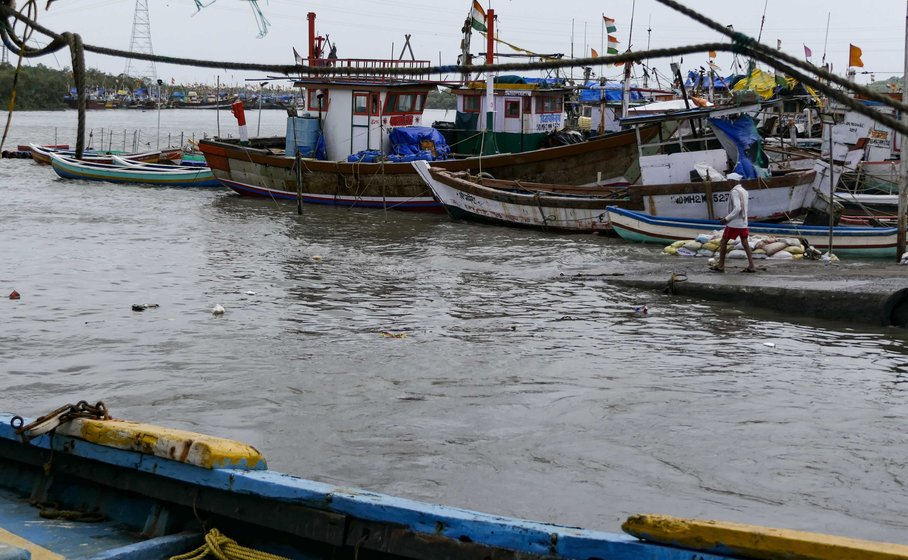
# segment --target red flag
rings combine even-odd
[[[812,56],[812,52],[810,48],[805,44],[804,47],[805,58],[809,58]]]

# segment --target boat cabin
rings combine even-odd
[[[551,133],[563,129],[565,125],[565,100],[571,90],[562,81],[514,76],[499,76],[494,79],[493,94],[494,98],[493,135],[476,133],[487,130],[487,84],[483,81],[472,81],[451,89],[457,100],[457,110],[455,120],[449,134],[456,133],[455,142],[448,138],[448,143],[455,146],[455,153],[509,153],[535,150],[543,147],[546,137]]]
[[[315,14],[310,12],[307,17],[309,25],[309,41],[308,58],[299,57],[299,62],[311,68],[331,68],[339,71],[330,73],[305,72],[294,81],[294,87],[300,88],[302,99],[297,108],[298,119],[288,119],[287,155],[295,155],[293,139],[296,138],[296,149],[306,156],[315,156],[329,160],[345,160],[352,154],[373,150],[388,154],[391,150],[390,133],[396,127],[421,126],[426,98],[429,92],[435,90],[440,82],[423,79],[417,70],[431,66],[428,60],[337,58],[335,45],[326,58],[327,38],[315,34]],[[320,140],[298,136],[301,128],[320,136]]]

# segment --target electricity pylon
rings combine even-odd
[[[152,45],[151,30],[147,0],[136,0],[133,24],[129,51],[137,53],[148,54],[154,54]],[[133,76],[154,83],[157,79],[156,65],[153,61],[127,59],[124,74],[128,76]]]

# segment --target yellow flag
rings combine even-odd
[[[862,54],[862,50],[858,47],[850,43],[849,56],[849,66],[854,67],[863,67],[864,65],[861,59]]]

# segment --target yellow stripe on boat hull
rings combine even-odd
[[[0,528],[0,542],[21,549],[28,551],[31,555],[31,560],[65,560],[65,557],[51,551],[15,534]]]
[[[908,560],[908,546],[896,544],[883,543],[815,533],[709,520],[687,519],[661,515],[636,515],[627,519],[621,528],[626,532],[646,541],[672,545],[702,551],[738,555],[744,558],[757,559],[817,560],[842,560],[859,558],[863,560]]]
[[[260,452],[250,445],[233,440],[135,422],[120,420],[102,420],[77,418],[57,428],[58,433],[75,437],[100,445],[139,452],[210,469],[215,468],[243,468],[253,470],[263,470],[267,468],[265,459]]]

